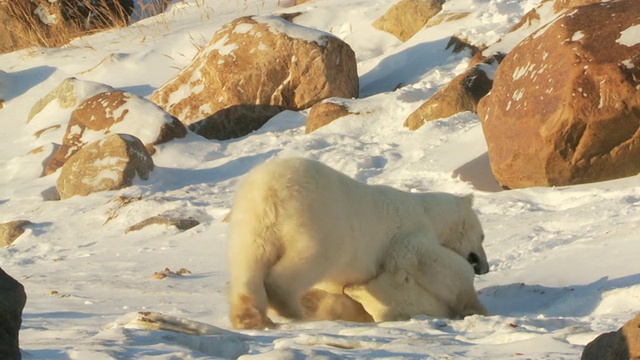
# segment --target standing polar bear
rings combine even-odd
[[[345,306],[345,299],[335,294],[342,294],[345,287],[369,282],[382,272],[415,267],[417,254],[427,253],[435,246],[446,247],[468,261],[477,275],[488,272],[488,265],[482,244],[484,236],[480,222],[473,210],[471,197],[460,197],[444,193],[408,193],[386,186],[364,184],[316,161],[299,158],[284,158],[270,161],[255,168],[246,175],[240,183],[234,200],[229,227],[230,305],[230,320],[235,328],[258,329],[274,326],[266,314],[268,306],[272,308],[280,315],[292,319],[309,318],[309,312],[301,302],[327,302],[310,294],[317,292],[331,299],[338,296],[337,306]],[[346,302],[348,306],[360,305]],[[325,310],[329,315],[335,310]]]

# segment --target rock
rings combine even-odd
[[[339,99],[335,98],[331,98],[316,104],[312,106],[306,121],[305,129],[305,133],[308,134],[328,124],[341,117],[354,113],[350,111],[347,104]]]
[[[387,32],[395,36],[399,39],[404,42],[408,40],[424,27],[428,21],[442,10],[443,0],[402,0],[394,5],[381,17],[375,21],[372,25],[376,29]]]
[[[598,337],[586,345],[580,360],[617,360],[640,359],[640,313],[617,331],[603,334]]]
[[[488,146],[491,166],[496,178],[503,187],[516,188],[535,186],[559,186],[607,180],[638,174],[640,170],[640,95],[640,40],[633,35],[640,24],[640,2],[633,0],[621,0],[578,7],[522,41],[507,55],[496,72],[493,90],[479,102],[478,111]]]
[[[471,55],[475,55],[480,51],[480,47],[477,46],[469,42],[469,41],[458,36],[452,36],[446,46],[445,50],[451,49],[454,53],[459,53],[466,49],[468,49],[471,53]]]
[[[165,112],[155,104],[139,96],[123,91],[110,91],[90,97],[74,110],[71,116],[61,145],[46,165],[45,170],[46,175],[53,173],[60,167],[74,154],[85,146],[85,144],[99,140],[113,133],[129,134],[140,139],[147,148],[149,154],[154,152],[153,145],[163,143],[175,138],[181,138],[186,136],[187,130],[180,121]]]
[[[19,332],[22,321],[22,312],[26,303],[26,294],[23,285],[9,275],[0,267],[0,358],[5,359],[21,359],[21,355],[19,347]]]
[[[83,101],[97,94],[114,90],[111,86],[90,81],[81,80],[71,77],[64,80],[50,92],[42,98],[41,97],[31,109],[27,118],[28,128],[33,129],[35,138],[33,142],[34,150],[43,146],[50,147],[53,143],[57,149],[67,126],[72,113]],[[48,157],[42,164],[40,168],[41,176],[45,175],[44,169],[50,160]],[[46,156],[51,156],[52,152]]]
[[[491,89],[493,82],[493,75],[499,63],[499,58],[495,57],[490,57],[485,62],[475,65],[456,77],[438,91],[406,119],[404,126],[412,130],[416,130],[429,121],[449,117],[461,112],[470,111],[475,113],[477,109],[477,105],[481,98],[485,96]]]
[[[0,247],[8,246],[12,244],[18,237],[24,233],[25,227],[33,224],[27,220],[16,220],[0,224]]]
[[[93,96],[105,92],[116,90],[110,86],[92,81],[80,80],[74,77],[70,77],[65,79],[55,88],[41,99],[37,101],[31,109],[27,118],[27,123],[29,123],[48,106],[53,103],[63,109],[75,109],[80,103]],[[63,120],[68,121],[68,116],[71,112],[70,111],[66,119]],[[46,125],[50,125],[48,122]]]
[[[136,224],[129,227],[125,232],[125,234],[133,231],[137,231],[151,225],[160,225],[173,226],[180,230],[187,230],[196,226],[200,224],[200,222],[194,219],[182,219],[171,217],[164,215],[158,215],[144,220]]]
[[[147,180],[154,166],[152,159],[142,142],[133,136],[124,134],[112,134],[101,140],[89,144],[69,158],[62,167],[62,170],[56,184],[57,189],[61,199],[66,199],[76,195],[85,196],[95,192],[121,189],[131,185],[136,175],[143,180]]]
[[[555,0],[554,5],[554,11],[559,12],[565,9],[568,9],[576,7],[595,3],[601,2],[604,0]]]
[[[259,128],[271,117],[285,109],[299,111],[329,97],[357,98],[359,89],[355,55],[348,45],[333,35],[296,25],[276,16],[263,17],[255,16],[239,18],[224,26],[214,35],[209,45],[202,50],[192,63],[154,93],[151,99],[190,127],[195,132],[210,139],[225,139],[243,136]]]

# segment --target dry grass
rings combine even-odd
[[[0,53],[9,52],[34,46],[51,47],[59,47],[68,43],[75,38],[111,28],[128,26],[130,17],[129,13],[118,1],[110,0],[104,0],[62,1],[52,3],[36,0],[4,1],[0,0]],[[51,21],[46,25],[38,14],[46,14]],[[75,7],[71,4],[83,3],[81,7]]]
[[[134,12],[130,14],[117,0],[60,0],[53,2],[46,0],[0,0],[0,54],[30,47],[46,47],[53,48],[60,47],[79,37],[91,34],[112,28],[123,27],[129,25],[131,17],[142,18],[163,14],[171,0],[133,0],[136,4]],[[206,0],[194,0],[194,4],[200,9],[202,22],[209,22],[215,14],[215,9],[210,6]],[[36,13],[44,9],[56,19],[49,24],[45,24]],[[286,7],[295,4],[296,0],[262,0],[260,7],[264,7],[267,1],[277,1],[279,6]],[[250,6],[247,0],[236,0],[238,9],[245,10]],[[166,31],[170,31],[167,19],[163,17],[161,22],[164,26]],[[71,4],[82,4],[78,9]]]

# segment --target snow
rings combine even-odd
[[[620,38],[617,39],[616,42],[629,47],[632,47],[640,43],[640,24],[634,25],[620,32]]]
[[[24,359],[198,359],[225,358],[288,359],[293,358],[578,359],[585,344],[601,333],[618,329],[640,309],[640,242],[640,184],[638,176],[604,182],[567,187],[502,190],[491,175],[486,147],[478,117],[468,112],[430,123],[413,132],[402,127],[405,118],[443,85],[467,68],[471,54],[453,54],[444,49],[449,37],[461,31],[476,40],[489,42],[503,35],[528,10],[539,5],[539,0],[452,0],[445,3],[447,11],[468,10],[468,17],[422,30],[404,45],[390,35],[372,28],[370,24],[396,1],[322,0],[282,9],[275,1],[186,0],[174,3],[164,15],[148,18],[124,28],[83,37],[60,49],[36,48],[0,55],[0,82],[11,81],[2,89],[4,102],[0,115],[5,131],[0,132],[0,222],[23,219],[33,222],[12,246],[0,249],[0,266],[24,285],[28,295],[20,338]],[[418,316],[408,321],[367,324],[336,322],[286,323],[274,331],[235,331],[230,328],[227,304],[226,216],[239,178],[257,164],[282,155],[315,158],[365,183],[390,185],[408,191],[443,191],[475,195],[475,207],[484,226],[491,272],[476,278],[476,287],[491,316],[450,320]],[[43,140],[32,135],[43,126],[62,122],[69,112],[53,101],[27,125],[30,108],[67,77],[99,82],[146,98],[185,67],[221,26],[238,17],[282,12],[305,12],[294,21],[343,38],[356,51],[363,98],[343,100],[352,113],[306,136],[303,128],[308,111],[282,112],[249,136],[227,141],[208,141],[190,132],[187,137],[156,146],[155,167],[148,181],[136,179],[130,188],[49,202],[58,174],[40,178],[43,162],[61,140],[64,129],[48,132]],[[160,214],[198,220],[201,224],[184,232],[161,224],[124,234],[131,225]],[[140,310],[177,327],[192,329],[192,335],[146,328]],[[538,23],[489,48],[507,50],[557,14],[550,14]],[[154,272],[185,267],[193,273],[159,280],[152,278]],[[630,45],[637,37],[637,25],[622,32],[620,41]],[[164,122],[143,104],[129,104],[135,109]],[[539,14],[549,13],[547,1]],[[44,151],[27,154],[39,145]]]

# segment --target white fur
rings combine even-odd
[[[420,314],[437,317],[458,318],[474,314],[487,315],[486,309],[479,300],[473,285],[474,277],[473,269],[467,261],[449,249],[438,244],[429,244],[417,252],[408,252],[408,247],[402,246],[392,248],[382,273],[372,280],[365,284],[348,286],[344,289],[344,293],[361,304],[375,322],[405,320]],[[396,259],[406,260],[400,263]]]
[[[258,166],[247,174],[240,183],[233,206],[229,227],[229,259],[231,278],[230,302],[232,324],[239,328],[259,328],[273,326],[265,312],[269,305],[282,316],[294,319],[302,319],[305,313],[300,303],[301,296],[315,285],[331,293],[341,293],[344,286],[352,284],[362,284],[374,278],[379,272],[391,245],[402,243],[409,248],[415,246],[417,251],[423,244],[442,244],[466,259],[470,252],[478,254],[485,269],[486,259],[482,245],[482,228],[471,207],[473,199],[444,193],[408,193],[385,186],[372,186],[358,182],[316,161],[297,158],[286,158],[271,161]]]

